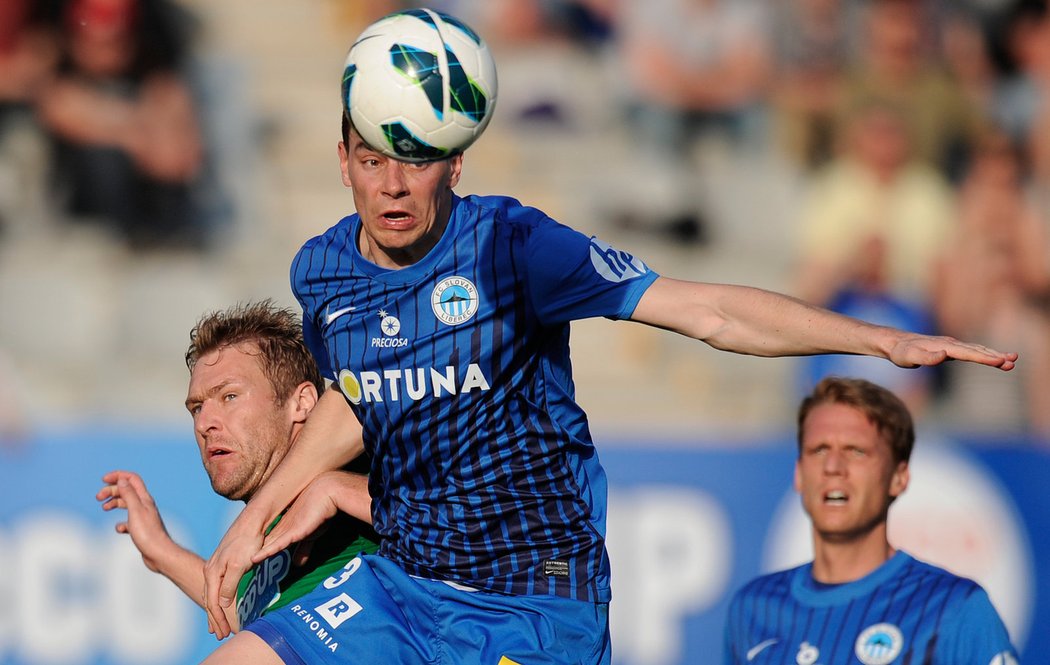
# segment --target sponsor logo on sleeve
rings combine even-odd
[[[593,236],[590,245],[590,256],[592,264],[598,274],[608,281],[617,283],[643,276],[649,272],[647,265],[641,260],[626,252],[618,250]]]

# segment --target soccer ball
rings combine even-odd
[[[342,103],[353,126],[368,146],[398,160],[416,162],[439,160],[463,151],[479,137],[490,121],[496,103],[497,83],[495,64],[488,47],[474,31],[458,19],[429,9],[413,9],[390,14],[367,27],[352,46],[345,61],[342,83]]]

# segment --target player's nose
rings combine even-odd
[[[384,169],[382,184],[385,193],[391,196],[399,196],[404,194],[407,190],[405,172],[406,164],[390,159],[388,168]]]
[[[845,460],[843,454],[838,451],[831,450],[825,455],[823,464],[825,474],[836,475],[843,473],[845,468]]]
[[[218,410],[211,402],[211,400],[205,400],[201,405],[194,421],[194,425],[197,432],[203,436],[212,431],[221,427],[221,420],[219,416]]]

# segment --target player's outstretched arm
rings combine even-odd
[[[343,512],[364,522],[371,523],[371,499],[368,493],[367,476],[343,471],[332,471],[321,474],[308,485],[282,517],[281,521],[266,535],[262,549],[252,559],[255,564],[298,542],[302,542],[339,511]],[[306,551],[296,550],[298,566],[305,563]]]
[[[224,610],[232,606],[239,578],[252,566],[252,559],[263,547],[265,530],[277,515],[284,511],[311,481],[323,472],[339,469],[363,452],[362,429],[342,394],[333,386],[317,402],[295,444],[267,481],[255,494],[227,531],[204,568],[204,605],[209,621],[209,631],[221,640],[231,632]]]
[[[872,324],[826,310],[785,295],[750,287],[682,281],[661,277],[652,284],[639,301],[630,319],[699,339],[717,349],[751,355],[770,357],[840,353],[886,358],[902,368],[932,365],[951,359],[978,363],[1006,370],[1013,369],[1017,353],[999,351],[947,337],[923,335]]]
[[[204,561],[202,557],[180,546],[169,535],[154,500],[140,476],[134,472],[117,470],[105,474],[102,478],[104,486],[96,495],[104,511],[122,509],[127,511],[127,520],[117,523],[115,528],[118,533],[128,534],[139,551],[147,568],[152,571],[164,575],[197,604],[203,607],[204,573]],[[233,628],[237,629],[235,612],[231,612],[229,619]]]

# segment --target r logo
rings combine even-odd
[[[340,595],[315,608],[318,613],[333,629],[337,628],[345,621],[355,615],[363,609],[359,604],[345,593],[341,593]]]

